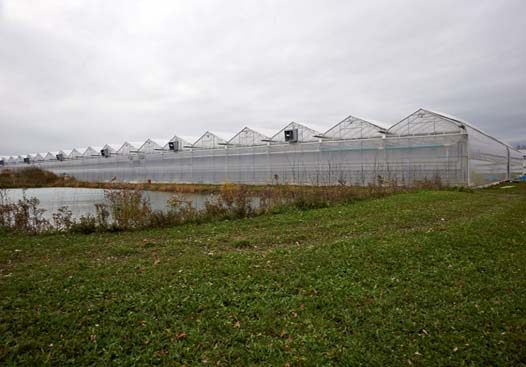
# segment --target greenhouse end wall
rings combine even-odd
[[[107,181],[136,182],[190,183],[221,184],[225,182],[247,184],[269,184],[273,183],[311,185],[367,185],[388,182],[401,185],[411,185],[424,181],[438,181],[444,185],[455,186],[466,185],[468,181],[468,150],[466,134],[449,134],[451,135],[398,137],[292,143],[282,143],[244,147],[229,146],[220,148],[144,154],[116,155],[112,157],[36,163],[40,167],[60,175],[65,174],[84,181],[98,182]]]

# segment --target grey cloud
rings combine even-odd
[[[503,139],[517,140],[526,139],[526,35],[525,2],[519,0],[495,1],[323,1],[238,1],[228,2],[202,1],[181,2],[97,1],[60,1],[0,0],[0,98],[1,154],[15,154],[49,150],[170,136],[174,134],[199,136],[206,130],[234,133],[246,125],[277,130],[292,120],[327,128],[351,113],[393,124],[421,106],[456,115]]]

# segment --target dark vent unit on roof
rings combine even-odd
[[[171,141],[168,143],[170,152],[171,151],[179,151],[180,149],[179,141],[175,140],[177,141]]]
[[[60,153],[56,155],[56,159],[59,161],[64,161],[65,157],[64,158],[64,154]]]
[[[293,143],[298,142],[298,129],[291,129],[289,130],[285,130],[284,132],[284,136],[285,142],[288,142]]]
[[[24,157],[26,158],[23,158],[24,163],[29,164],[30,164],[30,158],[28,157]]]
[[[105,148],[100,151],[101,152],[101,156],[106,158],[110,157],[110,150],[109,148]]]

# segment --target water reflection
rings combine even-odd
[[[15,202],[23,198],[24,190],[26,198],[36,197],[40,202],[38,207],[47,211],[43,215],[47,220],[52,220],[52,214],[57,212],[60,207],[66,206],[71,210],[73,218],[77,219],[84,215],[90,214],[95,216],[95,204],[100,203],[104,203],[104,189],[76,188],[34,188],[32,189],[6,189],[7,199],[11,202]],[[162,210],[166,209],[167,201],[175,194],[170,192],[145,191],[144,195],[149,199],[152,210]],[[211,197],[209,195],[189,193],[181,194],[176,194],[185,200],[191,201],[194,208],[198,209],[203,208],[206,200]]]

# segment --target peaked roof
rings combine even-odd
[[[126,141],[117,149],[117,153],[122,153],[126,150],[127,152],[134,151],[134,152],[138,150],[138,148],[142,146],[145,143],[143,142],[130,142]]]
[[[101,148],[104,149],[109,149],[109,150],[114,152],[118,150],[119,148],[120,150],[121,145],[115,144],[106,144]]]
[[[469,127],[474,130],[496,141],[507,146],[512,149],[517,151],[517,150],[507,143],[500,140],[482,130],[468,122],[455,116],[440,112],[428,109],[423,109],[421,110],[427,111],[436,115],[441,116],[455,122],[460,125],[464,125]]]
[[[227,143],[226,140],[223,139],[214,134],[209,131],[207,131],[196,141],[192,144],[192,148],[198,148],[209,149],[221,147],[223,145]]]
[[[55,152],[47,152],[44,157],[45,160],[52,160],[56,159],[56,157],[54,153]]]
[[[245,127],[226,142],[230,145],[245,146],[262,145],[266,144],[262,140],[267,140],[270,138],[254,130],[247,127]]]
[[[27,155],[29,156],[28,157],[34,160],[41,160],[45,159],[43,157],[40,153],[31,153]]]
[[[91,156],[100,155],[100,151],[102,148],[103,147],[95,146],[88,146],[84,152],[82,152],[82,155],[85,156]]]
[[[302,124],[294,122],[291,122],[283,128],[271,138],[271,142],[285,142],[284,133],[285,130],[298,129],[298,141],[301,142],[318,141],[318,138],[316,136],[320,135],[320,133]]]
[[[444,113],[422,108],[421,108],[416,111],[405,118],[388,129],[388,133],[396,135],[421,135],[436,134],[459,133],[466,132],[465,126],[497,142],[506,146],[511,149],[516,150],[508,144],[483,131],[464,120],[454,116]]]
[[[83,156],[82,152],[83,151],[76,148],[73,148],[69,154],[66,156],[69,158],[78,158]]]
[[[169,139],[167,143],[163,146],[163,149],[169,149],[169,143],[172,142],[178,141],[180,144],[180,148],[184,149],[184,147],[187,147],[193,145],[190,143],[184,138],[175,135],[170,139]]]
[[[462,132],[462,129],[458,122],[441,115],[439,115],[423,109],[419,109],[392,126],[388,130],[388,134],[401,136],[439,134],[458,133]]]
[[[168,140],[166,139],[155,139],[149,138],[139,147],[138,151],[144,152],[148,151],[149,153],[150,149],[146,149],[150,146],[153,146],[154,150],[162,150],[164,146],[168,144]]]
[[[365,138],[382,137],[382,132],[386,130],[378,125],[371,122],[352,115],[351,114],[321,135],[323,137],[337,139],[360,139]]]

